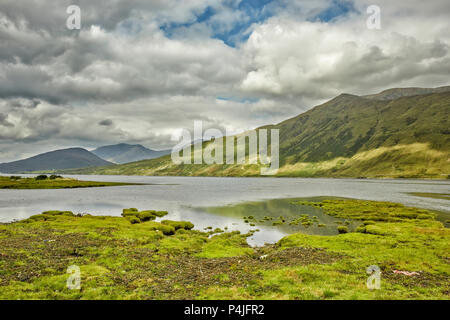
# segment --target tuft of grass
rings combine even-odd
[[[337,228],[339,233],[342,234],[348,233],[348,228],[345,226],[338,226]]]
[[[126,217],[130,219],[128,220],[133,223],[137,223],[155,220],[158,217],[162,217],[168,214],[168,212],[166,211],[162,211],[148,210],[140,211],[139,212],[137,208],[131,208],[127,209],[123,209],[122,217]]]
[[[181,229],[190,230],[194,228],[194,224],[190,223],[192,222],[184,221],[178,221],[164,220],[160,222],[164,225],[165,225],[173,227],[176,230]]]

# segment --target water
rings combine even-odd
[[[266,242],[268,232],[275,237],[269,242],[274,242],[285,235],[300,232],[305,234],[326,235],[334,235],[338,234],[337,226],[342,225],[346,225],[350,231],[354,231],[360,222],[336,218],[325,214],[322,209],[306,205],[301,205],[295,204],[296,201],[305,200],[317,201],[322,198],[309,198],[275,199],[262,201],[246,202],[232,205],[217,207],[197,208],[220,217],[224,216],[239,219],[240,223],[237,225],[246,225],[252,227],[250,230],[260,230],[249,238],[248,242],[254,244],[262,244]],[[307,221],[314,222],[310,225],[303,225],[298,219],[303,216],[307,217]],[[277,225],[272,225],[284,219],[284,223]]]
[[[450,193],[450,181],[400,180],[321,179],[283,178],[227,178],[205,177],[154,177],[132,176],[69,176],[82,180],[146,183],[150,185],[92,188],[36,190],[0,190],[0,222],[8,222],[17,219],[23,219],[46,210],[69,210],[75,213],[88,212],[97,215],[110,215],[119,216],[124,208],[135,207],[141,210],[149,209],[170,211],[166,219],[192,221],[200,231],[209,226],[245,232],[251,229],[260,229],[248,242],[255,245],[275,242],[287,234],[298,231],[292,226],[279,226],[259,225],[252,227],[245,223],[240,215],[235,215],[224,212],[218,213],[209,207],[218,207],[272,199],[326,196],[343,197],[371,200],[399,202],[406,205],[436,210],[444,212],[440,219],[450,219],[450,200],[419,197],[408,194],[414,192]],[[259,212],[263,215],[279,216],[277,209],[287,216],[306,212],[304,206],[300,212],[298,208],[290,205],[290,200],[268,202],[247,207],[247,212]],[[299,231],[322,234],[327,230],[318,231],[313,228]],[[310,212],[307,214],[319,216],[321,212]],[[321,221],[327,217],[320,217]]]

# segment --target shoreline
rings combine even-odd
[[[146,185],[141,183],[112,182],[87,181],[70,178],[64,178],[60,176],[52,176],[48,177],[45,175],[39,175],[35,177],[7,176],[0,176],[0,190],[29,190],[52,189],[69,189],[84,188],[107,187],[121,186],[138,185]]]

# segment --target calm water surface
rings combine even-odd
[[[7,222],[17,219],[22,219],[47,210],[68,210],[78,213],[88,212],[97,215],[120,215],[123,208],[135,207],[141,210],[150,209],[170,211],[165,219],[193,221],[199,231],[210,226],[246,232],[250,229],[260,229],[248,242],[257,246],[266,242],[271,243],[290,233],[299,231],[307,233],[332,234],[336,229],[324,229],[316,230],[312,228],[301,230],[293,226],[280,226],[258,225],[251,227],[242,220],[244,215],[278,216],[282,215],[287,217],[305,214],[318,216],[319,220],[331,226],[335,221],[326,216],[320,216],[320,212],[314,212],[302,207],[292,205],[290,200],[278,200],[266,201],[272,199],[329,196],[384,201],[400,202],[406,205],[442,211],[441,219],[450,219],[450,200],[419,197],[407,194],[412,192],[450,193],[450,181],[398,180],[318,179],[284,178],[226,178],[204,177],[153,177],[131,176],[69,176],[82,180],[143,183],[148,185],[113,187],[45,190],[0,190],[0,222]],[[232,210],[216,210],[209,208],[240,204]]]

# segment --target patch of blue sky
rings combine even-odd
[[[274,13],[272,4],[276,3],[276,0],[243,0],[239,2],[233,1],[224,4],[228,10],[230,9],[236,12],[236,16],[240,16],[244,18],[236,20],[231,26],[218,25],[220,23],[213,19],[215,15],[221,13],[212,7],[207,7],[203,12],[196,16],[196,20],[185,23],[168,23],[161,26],[160,29],[169,37],[176,35],[177,30],[188,28],[196,24],[205,24],[210,27],[212,33],[212,37],[221,40],[228,45],[234,47],[238,44],[247,40],[249,36],[249,32],[246,32],[253,23],[260,23],[271,17]]]
[[[314,21],[329,22],[340,17],[346,16],[350,13],[357,11],[352,1],[333,0],[328,8],[325,9],[315,16],[307,20]]]

